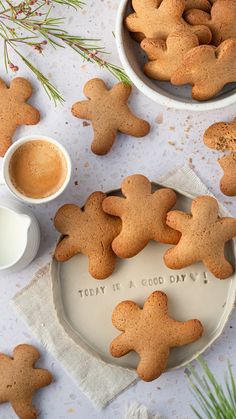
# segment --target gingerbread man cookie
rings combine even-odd
[[[174,73],[171,78],[172,84],[177,85],[190,84],[193,86],[192,93],[193,98],[197,100],[207,100],[213,97],[228,83],[236,81],[236,39],[228,39],[221,44],[216,48],[210,45],[201,45],[192,49],[188,52],[185,55],[181,65]]]
[[[121,185],[121,189],[125,198],[114,196],[107,197],[103,202],[103,210],[109,214],[120,217],[122,221],[122,229],[119,235],[112,241],[112,249],[120,258],[129,258],[138,254],[147,244],[151,239],[162,243],[177,243],[181,235],[167,226],[165,221],[167,212],[176,204],[176,195],[174,191],[170,189],[160,189],[153,193],[151,190],[152,186],[148,179],[144,176],[137,174],[125,178]]]
[[[217,0],[213,5],[211,9],[210,14],[202,10],[193,9],[186,12],[184,16],[188,23],[195,25],[205,25],[211,30],[212,34],[212,42],[214,45],[218,45],[222,42],[230,38],[236,38],[236,0]]]
[[[92,79],[85,84],[84,89],[84,94],[88,99],[88,100],[75,103],[72,108],[73,115],[79,118],[91,120],[94,131],[94,137],[91,148],[94,153],[100,155],[108,153],[114,142],[118,131],[131,136],[142,137],[148,134],[150,130],[150,126],[148,122],[138,118],[131,113],[127,104],[127,101],[131,93],[131,86],[120,82],[114,86],[110,91],[102,79]]]
[[[52,381],[52,376],[47,370],[35,368],[35,364],[40,357],[40,355],[36,348],[30,345],[23,344],[17,346],[14,350],[12,358],[4,354],[0,354],[0,374],[1,378],[0,383],[0,403],[10,402],[15,412],[20,419],[35,419],[37,416],[37,412],[33,405],[32,400],[34,394],[36,390],[49,385]]]
[[[209,43],[211,40],[211,32],[207,26],[194,26],[190,25],[184,20],[182,16],[184,12],[186,4],[185,5],[185,0],[163,0],[161,3],[156,0],[133,0],[132,3],[135,13],[130,14],[125,20],[125,24],[130,32],[136,32],[144,34],[145,38],[156,38],[165,40],[171,32],[186,30],[197,35],[200,43]]]
[[[163,292],[155,291],[147,299],[142,310],[134,301],[123,301],[114,309],[112,317],[112,322],[115,327],[123,333],[114,339],[110,346],[110,351],[113,357],[120,357],[131,351],[137,352],[140,358],[140,361],[137,368],[137,372],[140,378],[146,381],[151,381],[159,377],[166,369],[170,351],[171,348],[185,345],[196,341],[202,336],[203,328],[199,320],[190,320],[185,322],[181,322],[171,319],[168,314],[167,297]]]
[[[21,125],[34,125],[38,123],[40,119],[39,111],[27,103],[25,102],[32,96],[32,88],[30,83],[23,78],[16,78],[11,81],[9,89],[4,82],[0,78],[0,156],[3,157],[10,146],[12,142],[12,138],[17,127]]]
[[[183,31],[179,32],[174,32],[169,35],[166,41],[158,39],[151,39],[145,38],[141,43],[141,48],[145,51],[147,55],[149,60],[144,66],[144,71],[147,76],[153,79],[166,81],[170,80],[172,75],[178,68],[181,64],[184,56],[190,49],[195,47],[199,45],[198,39],[196,35],[187,31]]]
[[[236,117],[231,123],[221,122],[215,123],[206,130],[204,134],[204,143],[210,148],[222,151],[229,150],[236,152]]]
[[[236,153],[231,153],[230,155],[226,155],[219,159],[219,163],[221,167],[224,172],[224,175],[221,180],[220,184],[220,188],[223,194],[227,195],[228,196],[236,196]]]
[[[233,272],[233,267],[226,258],[224,254],[225,243],[236,236],[236,218],[220,218],[218,214],[219,208],[216,199],[208,196],[202,196],[193,200],[191,209],[192,215],[179,211],[172,211],[167,214],[167,223],[170,227],[179,231],[182,235],[178,244],[166,252],[164,256],[164,260],[167,266],[172,269],[181,269],[191,265],[196,262],[202,261],[212,274],[221,279],[228,278]]]
[[[119,234],[121,227],[120,219],[110,216],[102,211],[102,203],[106,196],[103,192],[95,192],[89,196],[84,208],[85,209],[81,209],[77,206],[72,204],[64,205],[58,210],[54,219],[54,224],[57,230],[65,236],[56,247],[55,254],[55,258],[59,261],[66,261],[76,254],[81,253],[85,254],[89,260],[89,271],[92,276],[97,279],[104,279],[111,275],[115,267],[115,255],[112,250],[111,246],[112,240]]]

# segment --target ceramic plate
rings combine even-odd
[[[221,280],[214,278],[200,262],[182,270],[170,270],[163,264],[163,254],[169,246],[154,242],[150,242],[148,246],[134,258],[123,260],[118,259],[115,271],[107,280],[95,280],[89,275],[87,267],[87,259],[84,255],[78,254],[68,261],[60,264],[54,258],[51,265],[51,274],[54,304],[59,321],[66,332],[74,341],[83,346],[107,362],[129,368],[134,368],[137,364],[137,356],[133,351],[122,358],[116,359],[109,354],[109,344],[120,332],[113,327],[111,320],[112,311],[117,304],[123,300],[131,299],[141,305],[151,292],[155,290],[161,290],[168,294],[170,315],[175,319],[182,321],[194,318],[198,318],[204,326],[204,334],[202,338],[193,344],[171,350],[168,369],[182,366],[193,359],[211,345],[220,335],[228,319],[234,305],[236,285],[235,275],[226,280]],[[179,193],[176,208],[190,211],[191,199]],[[231,261],[235,261],[233,242],[229,242],[226,251]]]
[[[122,65],[130,79],[140,91],[153,100],[165,106],[180,109],[187,109],[199,111],[203,111],[222,108],[236,102],[236,83],[230,83],[225,86],[218,95],[210,100],[202,102],[199,102],[192,99],[191,91],[191,87],[187,85],[183,86],[175,86],[168,82],[156,81],[149,78],[143,73],[143,66],[147,59],[145,52],[141,48],[138,43],[134,41],[130,34],[123,23],[125,17],[134,11],[131,5],[131,1],[125,0],[120,0],[119,8],[117,12],[116,27],[116,40],[117,48]]]

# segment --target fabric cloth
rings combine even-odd
[[[49,264],[37,272],[30,284],[16,295],[13,300],[13,305],[17,312],[25,321],[35,336],[46,348],[61,364],[74,380],[80,389],[92,402],[96,408],[100,409],[104,407],[116,397],[120,393],[137,380],[136,372],[117,366],[105,363],[100,357],[90,353],[85,349],[74,342],[66,333],[59,323],[53,304],[52,290],[49,272]],[[186,167],[178,170],[161,181],[161,185],[173,188],[179,192],[193,198],[198,195],[210,194],[206,187],[191,169]],[[225,209],[224,214],[229,214]]]

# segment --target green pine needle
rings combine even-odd
[[[35,0],[22,2],[19,0],[17,4],[11,2],[11,0],[0,0],[0,38],[3,42],[4,50],[4,59],[6,70],[10,67],[14,72],[18,72],[18,66],[12,63],[9,50],[13,50],[24,63],[33,73],[37,78],[43,87],[50,99],[56,104],[64,101],[58,90],[42,72],[30,61],[26,57],[22,47],[29,48],[33,48],[36,52],[42,54],[47,44],[55,49],[68,46],[80,55],[85,61],[93,63],[101,68],[104,68],[120,81],[126,83],[130,83],[129,79],[122,68],[104,59],[102,55],[107,54],[102,47],[98,45],[99,40],[84,38],[78,35],[72,35],[63,28],[64,18],[51,17],[52,5],[55,3],[77,9],[82,7],[85,3],[80,0]]]
[[[206,361],[201,357],[198,358],[198,363],[201,368],[202,377],[191,364],[188,367],[189,374],[187,375],[194,397],[202,412],[202,414],[198,411],[196,407],[191,406],[194,413],[198,419],[236,419],[236,384],[230,363],[228,361],[228,372],[225,374],[224,385],[218,383],[212,372],[209,368]]]

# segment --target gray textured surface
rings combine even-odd
[[[197,173],[206,184],[236,217],[236,198],[228,198],[219,193],[218,183],[221,171],[217,163],[218,153],[208,149],[202,143],[203,130],[216,120],[230,120],[235,116],[233,107],[224,110],[205,114],[184,112],[166,109],[148,100],[135,89],[131,100],[132,108],[142,117],[147,118],[152,125],[152,130],[149,136],[143,139],[128,138],[124,136],[119,137],[110,154],[104,157],[97,157],[90,152],[90,146],[92,131],[90,126],[84,128],[81,121],[71,116],[70,109],[71,105],[82,96],[82,87],[86,80],[95,76],[103,76],[106,81],[112,83],[112,78],[105,72],[88,63],[82,63],[80,58],[71,50],[60,50],[55,52],[48,47],[43,57],[32,51],[32,56],[40,67],[55,82],[66,98],[65,106],[55,109],[48,100],[39,84],[20,63],[20,76],[28,76],[33,83],[36,92],[31,103],[37,104],[42,114],[42,120],[38,126],[20,128],[15,137],[35,133],[49,135],[58,139],[66,146],[73,159],[74,167],[71,185],[60,199],[50,204],[38,207],[33,209],[40,222],[42,233],[41,247],[38,257],[29,268],[17,275],[8,275],[0,274],[0,304],[1,308],[0,325],[0,351],[8,353],[18,343],[26,342],[36,344],[42,352],[43,365],[53,372],[56,382],[47,389],[38,393],[35,400],[41,411],[41,419],[99,419],[122,418],[125,403],[135,399],[146,404],[152,413],[158,412],[167,418],[193,419],[189,404],[192,399],[182,370],[168,373],[152,383],[139,383],[124,393],[101,413],[96,412],[89,401],[78,390],[72,381],[58,363],[35,341],[22,321],[17,318],[9,303],[12,296],[30,281],[33,273],[48,261],[57,236],[52,224],[52,218],[57,208],[65,202],[76,202],[82,204],[89,193],[95,190],[108,190],[114,188],[114,179],[117,187],[124,176],[137,172],[145,174],[151,179],[160,177],[189,161],[194,166]],[[118,63],[113,34],[115,22],[115,16],[119,0],[98,0],[88,2],[88,6],[81,12],[66,11],[71,30],[79,32],[85,36],[102,38],[107,50],[112,51],[110,59]],[[236,347],[235,323],[236,317],[235,312],[220,340],[207,352],[206,357],[218,377],[222,377],[227,358],[234,359]],[[0,419],[14,418],[8,405],[0,407]],[[0,186],[0,200],[7,196],[5,189]],[[2,63],[0,63],[0,74],[7,81]]]

